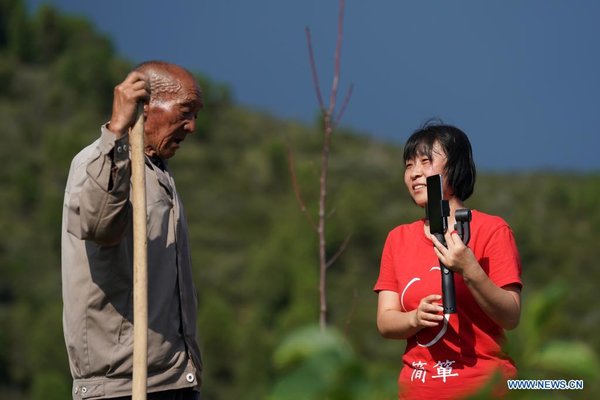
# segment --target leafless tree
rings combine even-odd
[[[349,86],[340,108],[336,113],[336,109],[340,76],[341,52],[343,33],[343,20],[345,4],[345,0],[340,0],[339,4],[337,38],[335,50],[333,78],[329,98],[329,104],[325,104],[321,91],[314,54],[310,29],[306,27],[306,37],[313,83],[323,123],[323,143],[321,155],[318,208],[318,219],[316,223],[310,214],[303,199],[295,171],[295,165],[292,151],[288,147],[288,157],[291,176],[295,194],[301,209],[318,235],[319,271],[319,297],[320,301],[319,324],[322,331],[326,328],[327,320],[327,301],[326,274],[328,269],[344,251],[350,239],[349,234],[335,253],[329,257],[326,253],[326,211],[328,168],[332,134],[339,123],[344,113],[352,94],[353,85]]]

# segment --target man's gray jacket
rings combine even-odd
[[[66,187],[63,207],[62,252],[63,325],[73,383],[73,399],[92,399],[131,395],[133,329],[132,236],[132,207],[129,199],[131,170],[128,136],[119,139],[103,125],[100,138],[84,149],[73,159]],[[147,233],[148,237],[148,392],[190,387],[199,388],[202,364],[196,337],[197,298],[193,283],[187,225],[171,174],[165,166],[162,170],[146,158]]]

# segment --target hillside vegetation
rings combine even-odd
[[[422,217],[423,211],[414,206],[403,189],[400,146],[343,129],[334,134],[330,164],[328,246],[332,254],[350,233],[350,244],[328,274],[330,340],[320,342],[312,327],[318,320],[317,239],[296,202],[288,169],[288,147],[294,150],[298,178],[311,212],[316,213],[321,135],[319,127],[281,119],[236,105],[229,88],[195,71],[204,89],[206,106],[200,118],[198,132],[187,140],[171,164],[188,217],[192,243],[195,280],[200,299],[199,331],[205,364],[205,399],[285,399],[306,389],[314,399],[393,399],[403,343],[381,339],[375,327],[376,296],[371,290],[377,276],[381,249],[388,231],[396,225]],[[109,118],[113,88],[133,65],[115,54],[111,42],[85,20],[61,14],[46,6],[29,16],[21,0],[0,0],[0,204],[0,353],[0,399],[69,399],[71,381],[62,334],[60,264],[60,230],[63,192],[70,161],[79,149],[99,136],[99,126]],[[585,379],[585,391],[560,393],[569,397],[598,398],[598,367],[600,312],[596,299],[600,277],[597,248],[600,237],[600,174],[566,174],[542,171],[521,173],[481,173],[469,207],[504,217],[512,225],[523,261],[525,309],[520,327],[512,333],[508,344],[525,378]],[[333,377],[327,381],[320,373],[324,365]]]

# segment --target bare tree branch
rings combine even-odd
[[[329,109],[328,114],[333,118],[336,103],[338,86],[339,86],[340,71],[341,59],[341,51],[343,35],[343,19],[345,4],[345,0],[340,0],[339,4],[338,21],[338,26],[337,39],[335,51],[334,62],[334,74],[332,82],[332,87],[330,97]]]
[[[342,243],[335,254],[327,261],[326,268],[328,268],[335,263],[335,262],[345,250],[349,242],[352,235],[351,233],[347,235],[347,236]]]
[[[320,87],[315,61],[314,54],[311,37],[310,29],[307,26],[305,29],[307,44],[309,55],[309,61],[310,63],[313,82],[319,106],[322,113],[325,113],[326,111],[323,99],[321,92]]]
[[[327,213],[326,217],[327,219],[331,217],[337,210],[337,208],[333,207],[335,208],[333,208]]]
[[[344,114],[348,104],[352,95],[354,85],[352,83],[349,87],[341,107],[335,120],[333,126],[334,130],[338,126]]]
[[[325,218],[327,190],[328,164],[330,148],[330,144],[332,131],[331,126],[330,115],[328,112],[324,114],[324,124],[325,128],[321,162],[320,188],[319,195],[318,227],[317,229],[319,240],[319,258],[320,280],[319,284],[320,302],[320,314],[319,321],[322,332],[326,326],[327,307],[326,292],[326,272],[327,268],[326,247]]]
[[[293,154],[293,152],[288,145],[288,163],[290,174],[292,179],[292,183],[295,195],[298,202],[301,210],[306,217],[309,223],[316,232],[317,227],[312,218],[308,210],[302,197],[300,188],[295,170],[295,164]]]

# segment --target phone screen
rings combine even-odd
[[[442,181],[442,176],[438,174],[427,177],[427,214],[430,226],[430,232],[433,234],[445,234],[447,227],[447,221],[442,201],[443,200]]]

